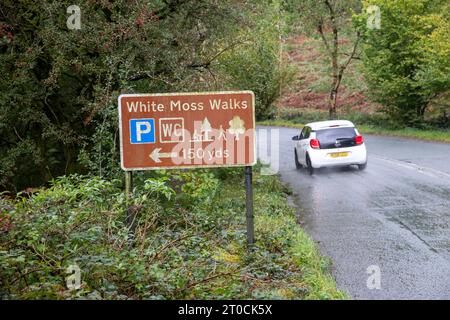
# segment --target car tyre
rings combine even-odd
[[[301,169],[302,167],[301,163],[298,161],[297,151],[295,149],[294,151],[295,161],[296,169]]]
[[[358,166],[359,170],[363,171],[364,170],[365,170],[367,166],[367,161],[366,163],[359,165]]]
[[[313,169],[311,161],[308,154],[306,157],[306,159],[307,169],[309,174],[312,175],[314,174],[314,167]]]

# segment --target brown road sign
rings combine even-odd
[[[125,94],[118,97],[121,158],[121,165],[124,170],[145,170],[169,168],[210,167],[237,166],[247,166],[256,164],[256,144],[254,102],[254,94],[250,91],[233,92],[178,93],[168,94]]]

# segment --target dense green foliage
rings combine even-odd
[[[166,173],[161,172],[152,178],[141,177],[131,208],[135,212],[134,237],[125,223],[125,197],[118,182],[74,175],[58,179],[47,189],[43,189],[28,199],[24,198],[13,201],[0,200],[0,298],[36,299],[41,298],[59,299],[76,298],[99,299],[154,299],[193,298],[236,299],[247,298],[324,299],[347,298],[336,289],[333,280],[327,273],[328,262],[319,256],[313,242],[306,236],[298,225],[293,211],[287,204],[285,190],[274,176],[255,176],[255,207],[257,244],[250,255],[246,249],[245,220],[245,201],[241,169],[228,170],[172,172],[168,181]],[[81,289],[69,290],[66,285],[68,274],[67,267],[76,264],[81,270]]]
[[[144,92],[199,91],[237,89],[253,90],[256,95],[257,120],[262,120],[274,117],[274,103],[279,96],[281,87],[292,75],[280,65],[280,42],[287,30],[309,34],[322,39],[328,59],[327,76],[333,76],[328,86],[330,110],[336,108],[338,91],[344,78],[353,46],[358,49],[356,31],[363,36],[364,73],[371,99],[382,104],[393,125],[424,127],[423,116],[427,109],[439,110],[441,117],[434,122],[440,126],[448,126],[448,93],[450,69],[449,13],[446,1],[422,0],[418,1],[356,0],[343,1],[237,0],[217,1],[213,0],[97,1],[82,0],[78,4],[81,9],[81,30],[69,30],[66,25],[68,1],[28,1],[4,0],[0,5],[0,174],[0,189],[15,192],[31,186],[39,186],[60,175],[74,173],[91,173],[112,179],[119,174],[116,97],[121,93]],[[378,5],[381,10],[381,29],[366,29],[368,15],[366,10],[369,5]],[[362,13],[355,16],[356,29],[351,27],[350,15],[362,9]]]
[[[160,171],[134,174],[136,188],[131,199],[124,195],[118,158],[117,97],[123,93],[141,93],[246,89],[254,91],[256,96],[256,117],[262,120],[274,115],[274,103],[280,93],[280,83],[288,80],[289,72],[281,68],[279,40],[282,34],[280,0],[249,1],[231,0],[78,1],[81,11],[81,30],[69,30],[66,25],[68,1],[4,0],[0,5],[0,189],[9,191],[0,193],[0,299],[85,299],[264,298],[337,299],[348,297],[337,290],[328,270],[329,262],[319,255],[315,246],[298,225],[294,212],[287,204],[286,191],[275,177],[255,175],[255,203],[257,244],[251,252],[246,249],[244,188],[240,169]],[[75,265],[81,270],[81,288],[75,290],[69,286]],[[48,187],[28,189],[15,195],[20,189],[44,185]]]
[[[280,46],[279,39],[287,32],[281,27],[284,17],[279,4],[280,1],[273,1],[271,5],[255,12],[248,14],[247,19],[255,23],[252,32],[243,35],[243,40],[247,45],[240,50],[230,51],[223,55],[221,61],[220,60],[223,73],[228,75],[230,84],[236,88],[248,90],[252,90],[255,94],[257,108],[256,117],[259,120],[272,118],[275,112],[274,103],[280,95],[280,86],[285,83],[289,83],[292,72],[288,65],[282,68],[279,63]]]
[[[81,30],[69,30],[65,24],[69,15],[66,11],[72,1],[51,1],[4,0],[0,5],[0,188],[17,191],[29,186],[40,185],[55,177],[65,174],[93,172],[98,175],[114,177],[118,172],[117,98],[119,94],[137,92],[143,93],[239,89],[255,90],[257,97],[257,114],[260,119],[268,116],[278,92],[278,83],[282,73],[278,68],[277,35],[274,31],[276,1],[201,0],[195,1],[180,0],[132,1],[128,0],[110,1],[78,1],[77,5],[81,8]],[[260,58],[255,65],[254,57]]]
[[[284,5],[289,17],[289,24],[295,26],[290,45],[300,51],[290,53],[290,56],[299,67],[298,79],[303,81],[298,86],[300,91],[309,86],[314,93],[294,94],[295,88],[288,88],[287,101],[299,100],[302,108],[311,97],[311,108],[317,108],[315,92],[323,96],[326,89],[330,91],[327,109],[338,107],[335,117],[343,116],[352,105],[349,95],[368,99],[360,104],[361,108],[369,107],[366,113],[371,113],[381,104],[389,126],[399,128],[410,126],[422,129],[433,127],[447,128],[450,124],[449,84],[450,65],[449,12],[448,1],[407,1],[387,0],[349,1],[322,0],[306,1],[285,0]],[[381,23],[378,27],[376,5],[380,10]],[[320,40],[321,47],[315,46],[315,40]],[[313,52],[309,53],[309,45],[314,45]],[[305,38],[310,40],[307,45],[302,45]],[[311,87],[311,82],[321,87]],[[290,99],[291,95],[298,98]],[[298,43],[302,43],[300,50]],[[314,59],[309,59],[314,54]]]
[[[359,51],[359,39],[363,40],[363,70],[372,100],[382,104],[384,113],[363,114],[351,113],[344,115],[356,123],[362,132],[385,133],[450,142],[449,131],[386,130],[379,125],[419,126],[424,129],[424,113],[434,103],[445,109],[441,120],[427,124],[448,128],[448,95],[450,64],[448,4],[443,0],[294,1],[288,0],[170,0],[130,1],[80,0],[76,3],[81,7],[81,30],[69,30],[66,25],[68,1],[1,0],[0,9],[0,192],[0,206],[0,298],[101,299],[229,299],[262,298],[339,299],[347,296],[337,290],[327,270],[329,263],[319,255],[314,244],[299,227],[293,210],[286,202],[287,190],[273,177],[255,175],[255,199],[257,244],[252,252],[246,251],[244,190],[239,169],[160,171],[136,174],[136,187],[132,201],[123,194],[119,161],[117,97],[123,93],[207,91],[245,89],[256,93],[256,116],[258,120],[272,119],[275,113],[274,104],[293,72],[281,65],[283,36],[287,29],[297,26],[321,39],[328,66],[320,66],[331,81],[324,87],[329,93],[329,106],[336,116],[337,96],[344,73]],[[285,110],[278,113],[278,123],[300,127],[303,122],[326,119],[323,112]],[[78,265],[83,273],[81,290],[67,288],[67,267]],[[368,30],[366,7],[375,4],[381,8],[381,29]],[[44,185],[39,189],[13,194],[25,188]],[[363,8],[363,13],[354,15],[354,27],[349,16]]]
[[[426,110],[434,99],[444,94],[448,95],[448,89],[450,85],[450,66],[449,9],[447,1],[425,0],[405,0],[401,1],[381,0],[364,1],[366,7],[370,5],[377,5],[381,11],[381,29],[366,28],[367,14],[362,14],[355,19],[364,37],[363,53],[365,78],[368,84],[372,99],[382,104],[387,112],[400,123],[417,126],[421,125]]]

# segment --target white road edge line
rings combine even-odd
[[[417,165],[413,163],[409,163],[399,160],[391,159],[382,157],[377,155],[375,156],[371,156],[374,157],[380,160],[381,160],[392,163],[398,166],[412,170],[418,171],[420,173],[424,174],[428,176],[442,178],[446,177],[446,178],[450,179],[450,174],[442,171],[427,167]]]

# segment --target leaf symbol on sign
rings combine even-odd
[[[245,133],[245,129],[244,122],[239,116],[234,116],[233,118],[229,123],[230,126],[228,130],[229,133],[235,135],[237,141],[238,139],[239,141],[239,135]]]

